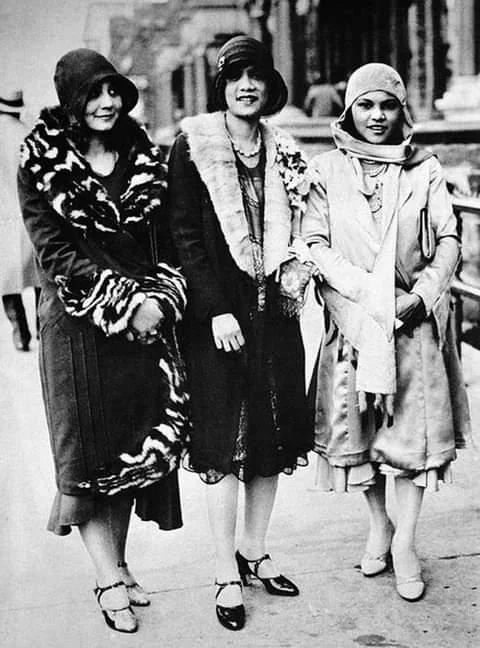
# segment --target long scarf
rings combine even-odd
[[[356,158],[392,164],[403,164],[410,158],[414,150],[411,144],[411,129],[408,129],[408,133],[403,141],[398,144],[373,144],[357,139],[342,127],[344,120],[344,115],[331,124],[333,138],[338,149],[343,150],[351,156]]]
[[[399,145],[374,145],[357,139],[342,129],[343,118],[332,125],[332,130],[337,147],[346,154],[353,169],[359,191],[365,194],[365,185],[360,160],[365,159],[387,164],[383,185],[383,226],[378,250],[369,277],[370,281],[364,302],[356,304],[345,298],[337,292],[326,286],[324,293],[327,304],[337,325],[350,343],[359,350],[357,377],[357,389],[371,392],[392,393],[396,392],[396,369],[394,336],[395,316],[395,271],[399,201],[399,177],[403,166],[415,153],[410,144],[410,135]],[[348,219],[335,225],[348,228]],[[353,263],[360,263],[359,259],[348,258]]]

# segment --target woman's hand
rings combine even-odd
[[[387,416],[387,427],[391,427],[393,424],[394,408],[394,394],[368,393],[370,392],[359,391],[357,394],[359,411],[361,415],[366,413],[370,404],[372,405],[374,410],[377,429],[382,426],[385,415]]]
[[[403,292],[396,297],[396,318],[402,322],[408,329],[412,329],[425,319],[426,313],[424,303],[421,297],[415,293],[407,292]]]
[[[404,292],[396,297],[396,317],[404,322],[412,315],[416,308],[420,305],[422,301],[420,296],[414,293]]]
[[[225,352],[235,351],[239,351],[245,343],[245,341],[237,319],[230,313],[226,313],[212,318],[212,333],[217,349],[227,351]]]
[[[145,344],[150,344],[156,340],[158,333],[159,326],[163,320],[163,314],[155,300],[150,298],[146,298],[134,313],[130,323],[130,330],[127,334],[127,339],[131,341],[136,339]]]

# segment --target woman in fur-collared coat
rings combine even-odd
[[[299,593],[295,585],[280,575],[265,550],[265,538],[280,472],[291,473],[311,448],[313,433],[304,389],[304,355],[298,319],[287,315],[281,308],[276,272],[286,255],[292,236],[294,216],[303,205],[305,161],[290,136],[260,120],[261,115],[277,112],[286,102],[286,88],[266,49],[257,40],[239,36],[227,42],[219,53],[215,93],[217,112],[185,119],[172,151],[169,166],[169,205],[173,236],[187,280],[189,301],[185,323],[185,342],[193,421],[189,465],[206,483],[211,524],[216,546],[217,614],[221,623],[233,631],[243,627],[244,615],[239,576],[246,582],[249,573],[261,578],[270,593],[291,596]],[[234,550],[238,481],[245,482],[246,501],[245,530],[235,561]]]
[[[166,187],[166,171],[161,154],[144,131],[128,114],[138,99],[137,88],[98,53],[84,48],[67,53],[57,64],[54,80],[61,105],[44,111],[23,144],[19,180],[19,190],[25,224],[33,244],[40,268],[42,290],[39,307],[41,380],[54,459],[58,491],[50,516],[49,529],[64,536],[76,524],[96,569],[97,581],[96,595],[107,624],[117,631],[134,632],[138,626],[130,605],[148,605],[149,600],[125,563],[125,547],[132,502],[136,499],[136,512],[142,519],[156,521],[162,529],[181,527],[177,469],[186,437],[186,396],[174,329],[183,314],[185,303],[185,282],[180,272],[172,266],[161,215]]]

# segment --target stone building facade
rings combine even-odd
[[[287,82],[291,104],[302,106],[305,93],[315,73],[320,72],[325,80],[333,82],[347,78],[349,73],[359,65],[372,60],[389,63],[398,69],[408,84],[412,113],[421,121],[441,116],[441,111],[450,114],[465,102],[464,89],[478,87],[477,75],[480,70],[480,52],[475,40],[476,29],[480,26],[480,3],[469,0],[163,0],[136,2],[92,2],[85,31],[85,42],[106,54],[140,86],[142,97],[141,116],[155,132],[176,123],[180,117],[207,110],[209,91],[218,49],[232,34],[245,33],[258,37],[271,47],[276,64]],[[480,104],[480,91],[469,96],[470,104]]]

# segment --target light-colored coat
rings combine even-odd
[[[0,114],[0,295],[20,293],[24,288],[35,284],[35,278],[32,249],[23,222],[17,192],[17,183],[16,179],[20,154],[20,146],[26,134],[26,128],[23,123],[11,115],[5,114]]]
[[[302,232],[324,279],[322,292],[336,326],[334,335],[323,346],[319,365],[316,425],[316,449],[335,466],[356,466],[372,460],[416,473],[443,466],[455,458],[455,447],[461,447],[469,426],[468,406],[449,315],[449,288],[459,257],[456,223],[439,162],[432,156],[411,167],[395,165],[396,178],[390,187],[387,172],[384,189],[383,212],[387,219],[379,228],[372,216],[356,161],[339,150],[316,157],[311,164],[313,183]],[[358,411],[356,393],[360,389],[375,392],[395,392],[394,426],[382,425],[376,429],[373,413],[362,421]],[[395,290],[415,291],[424,301],[427,318],[410,332],[395,329]],[[420,211],[428,209],[429,221],[436,247],[433,259],[427,262],[420,247]],[[392,255],[386,254],[393,241]]]

